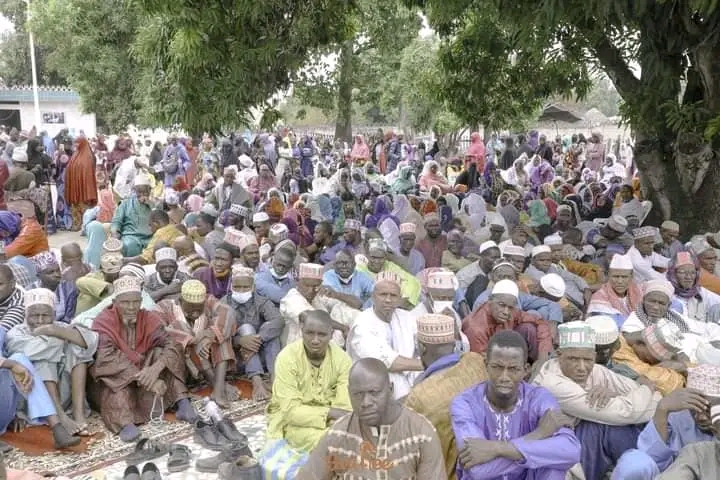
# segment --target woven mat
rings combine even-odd
[[[90,431],[107,432],[91,441],[87,452],[70,454],[53,451],[40,456],[31,456],[17,450],[5,455],[5,462],[8,468],[23,470],[30,470],[45,476],[67,476],[72,478],[98,469],[116,462],[132,451],[135,447],[135,443],[123,443],[117,435],[113,435],[106,431],[98,414],[93,412],[88,421]],[[193,435],[193,426],[183,422],[166,422],[157,424],[147,424],[139,427],[142,436],[170,444]],[[234,422],[249,416],[264,412],[267,402],[256,403],[250,400],[243,399],[233,403],[232,407],[224,412],[225,416]],[[202,403],[200,399],[193,402],[199,412]]]

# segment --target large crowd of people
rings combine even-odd
[[[491,480],[550,479],[720,479],[720,453],[714,440],[720,433],[720,233],[684,232],[670,219],[655,227],[645,224],[653,204],[643,198],[630,143],[605,144],[599,133],[551,139],[537,133],[483,137],[473,132],[467,151],[447,156],[439,145],[416,144],[393,132],[378,132],[369,143],[359,134],[349,146],[326,138],[299,138],[286,128],[250,136],[193,139],[170,135],[163,144],[148,136],[105,138],[0,130],[0,434],[34,424],[49,424],[58,450],[78,444],[87,431],[90,411],[98,412],[107,430],[125,442],[142,442],[140,426],[169,411],[195,427],[195,437],[222,453],[196,466],[230,480],[255,467],[270,480],[355,478]],[[206,384],[220,409],[229,409],[241,394],[231,381],[239,375],[250,380],[254,401],[267,401],[267,444],[253,464],[226,424],[207,420],[192,401],[191,386]],[[47,236],[58,230],[76,231],[86,239],[51,250]]]

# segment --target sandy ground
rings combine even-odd
[[[80,236],[79,232],[58,231],[58,232],[48,237],[49,244],[51,248],[59,248],[68,243],[75,242],[77,243],[84,249],[87,244],[86,237]]]

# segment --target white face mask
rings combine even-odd
[[[448,308],[453,311],[453,301],[434,301],[433,304],[433,308],[435,313],[441,313],[447,308]]]
[[[232,299],[238,303],[240,304],[244,304],[248,302],[252,296],[253,291],[248,291],[246,292],[232,292]]]
[[[350,277],[344,278],[339,275],[338,276],[339,279],[344,283],[349,283],[352,279],[354,275],[354,273],[349,276]]]
[[[283,275],[279,275],[273,267],[272,268],[271,266],[270,271],[273,277],[279,280],[282,280],[288,277],[288,273],[286,273]]]

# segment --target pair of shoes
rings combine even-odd
[[[153,463],[146,463],[142,469],[142,473],[138,470],[137,466],[132,465],[126,468],[123,476],[123,480],[162,480],[162,477],[157,466]]]
[[[233,463],[237,461],[242,457],[252,457],[252,453],[248,445],[247,441],[243,442],[234,442],[228,445],[219,453],[215,456],[196,460],[195,469],[200,472],[207,473],[213,473],[217,472],[220,465],[226,463]]]
[[[194,435],[194,440],[205,448],[215,451],[222,451],[224,448],[232,443],[248,443],[247,437],[239,432],[233,423],[224,418],[221,422],[208,422],[200,420],[196,423]]]
[[[224,463],[219,466],[218,471],[218,480],[262,480],[262,470],[258,462],[253,457],[243,456],[231,463]]]
[[[135,450],[126,456],[125,460],[128,465],[137,465],[141,463],[156,459],[163,456],[169,452],[169,446],[147,438],[142,438],[136,445]]]
[[[191,451],[189,447],[179,444],[170,445],[169,456],[167,463],[168,471],[174,473],[185,471],[191,466]]]

